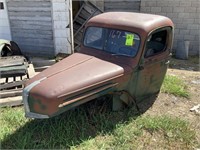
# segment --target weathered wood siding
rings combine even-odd
[[[8,11],[10,22],[12,37],[13,40],[17,42],[24,53],[26,54],[38,56],[53,56],[54,54],[54,44],[53,40],[52,21],[51,9],[52,7],[51,0],[7,0]]]
[[[105,0],[104,3],[104,10],[107,11],[119,11],[134,12],[139,12],[140,10],[140,4],[141,0]]]

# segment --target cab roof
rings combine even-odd
[[[173,27],[173,22],[168,18],[163,16],[150,14],[137,13],[127,12],[106,12],[108,13],[103,13],[92,18],[88,21],[87,26],[97,26],[111,28],[115,28],[130,31],[144,35],[148,34],[150,32],[155,29],[162,27],[170,26]]]

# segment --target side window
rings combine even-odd
[[[168,33],[167,35],[168,31],[167,30],[164,30],[156,32],[149,36],[148,40],[147,41],[145,52],[145,57],[149,57],[157,54],[163,51],[165,51],[167,43],[167,37]]]

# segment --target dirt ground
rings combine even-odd
[[[200,104],[200,73],[199,69],[200,65],[199,66],[198,60],[193,61],[193,59],[187,61],[181,60],[172,59],[171,62],[170,68],[168,70],[167,74],[170,75],[176,76],[181,79],[186,83],[188,90],[190,94],[190,98],[188,99],[174,96],[169,94],[161,93],[159,95],[154,103],[151,108],[146,111],[144,115],[169,115],[177,117],[179,117],[182,119],[186,120],[190,123],[192,128],[196,131],[197,140],[200,145],[200,114],[195,113],[190,111],[191,108],[199,104]]]

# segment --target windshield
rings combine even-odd
[[[137,34],[129,32],[116,29],[103,28],[99,27],[88,27],[85,34],[84,41],[84,45],[88,47],[94,48],[100,50],[108,52],[114,55],[121,55],[133,57],[137,54],[139,48],[140,42],[140,38]]]

